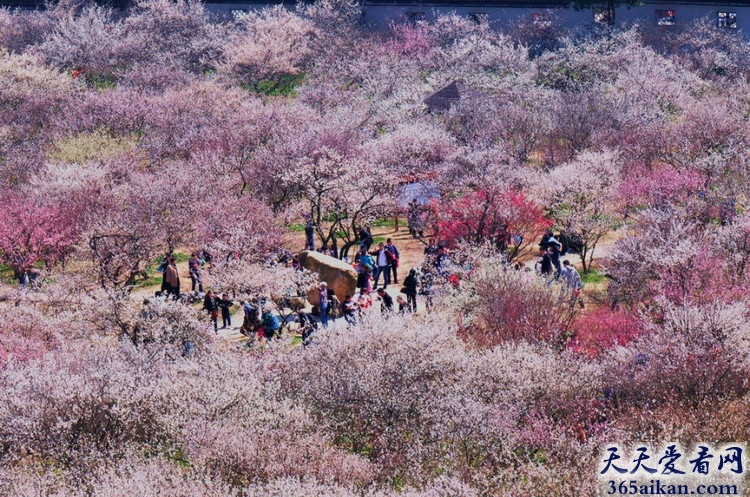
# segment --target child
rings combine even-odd
[[[369,293],[366,289],[362,289],[359,296],[357,303],[357,307],[359,310],[359,314],[361,315],[363,310],[364,311],[370,308],[372,304],[372,299]]]
[[[401,294],[400,293],[397,297],[397,302],[398,306],[399,314],[403,315],[407,309],[407,301],[405,297]]]
[[[356,317],[357,305],[352,299],[352,295],[346,295],[344,302],[341,303],[341,311],[346,321],[350,325],[356,325]]]

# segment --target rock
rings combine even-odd
[[[307,295],[307,301],[313,306],[317,307],[319,303],[318,290],[314,288],[312,288],[308,290]]]
[[[302,267],[318,274],[319,280],[326,282],[328,286],[334,293],[339,301],[343,301],[347,295],[354,295],[356,291],[357,274],[351,265],[336,258],[312,251],[302,251],[299,256]],[[316,292],[308,292],[308,299],[312,305],[317,305],[318,299]]]
[[[304,309],[308,304],[307,300],[303,297],[291,297],[289,300],[289,308],[295,311],[299,309]]]
[[[330,309],[329,313],[330,317],[337,318],[341,316],[341,304],[337,297],[333,296],[329,305],[329,309]]]

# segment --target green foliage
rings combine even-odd
[[[254,85],[254,90],[258,93],[262,95],[280,97],[295,97],[297,94],[297,88],[301,85],[305,78],[304,74],[297,75],[283,74],[276,78],[267,80],[262,80]]]
[[[103,75],[94,74],[92,75],[86,75],[86,80],[89,85],[95,89],[100,91],[104,91],[114,89],[116,86],[116,80],[113,75],[109,75],[101,74]]]
[[[581,272],[581,277],[582,281],[586,284],[596,284],[604,282],[607,279],[603,272],[598,270],[592,269],[586,273]]]

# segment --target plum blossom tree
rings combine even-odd
[[[72,12],[57,19],[54,30],[49,33],[44,43],[39,46],[39,51],[48,63],[64,69],[82,71],[86,78],[111,78],[114,71],[123,66],[131,63],[132,59],[138,57],[138,48],[133,38],[126,35],[125,26],[121,20],[116,19],[114,12],[109,8],[90,4],[77,13]]]
[[[149,66],[162,64],[185,69],[192,72],[200,72],[214,68],[221,53],[224,34],[222,24],[211,24],[208,12],[202,3],[192,0],[180,0],[176,2],[161,0],[143,0],[136,2],[131,13],[125,20],[127,36],[137,40],[139,47],[139,57]]]
[[[0,260],[11,267],[17,277],[21,277],[39,262],[49,268],[59,262],[63,262],[72,253],[79,238],[82,226],[82,210],[77,206],[51,202],[46,202],[42,199],[35,198],[33,194],[23,194],[19,192],[6,192],[1,200],[4,207],[0,213]]]
[[[508,261],[511,261],[522,254],[551,223],[550,219],[546,218],[541,208],[536,205],[521,191],[496,187],[492,189],[468,192],[442,206],[438,228],[441,239],[452,242],[462,240],[470,243],[479,244],[487,242],[493,243],[507,254]]]
[[[235,77],[244,84],[256,85],[263,80],[272,80],[276,82],[285,75],[295,76],[300,73],[306,60],[310,54],[310,39],[314,33],[314,27],[311,21],[305,19],[281,6],[276,6],[257,11],[253,11],[241,17],[238,22],[239,29],[228,41],[224,54],[224,59],[220,66],[221,70]]]
[[[332,151],[323,149],[317,151],[310,162],[303,164],[297,172],[299,181],[305,186],[302,192],[316,223],[318,235],[324,244],[329,244],[334,251],[338,250],[338,237],[343,234],[344,243],[350,245],[356,241],[356,229],[367,221],[386,214],[394,209],[395,182],[386,167],[382,165],[371,165],[358,158],[347,160]]]
[[[538,186],[540,191],[537,198],[548,207],[550,216],[564,233],[576,233],[581,236],[582,247],[580,256],[584,273],[589,271],[595,249],[600,239],[615,228],[617,223],[611,200],[619,178],[618,155],[614,152],[609,151],[600,153],[586,152],[579,155],[575,160],[554,169],[546,176],[539,178]]]
[[[30,47],[37,45],[43,42],[46,35],[52,30],[53,20],[46,12],[37,11],[29,12],[18,10],[3,9],[0,13],[0,45],[12,53],[20,54]]]
[[[494,264],[488,259],[479,267],[474,269],[469,276],[462,280],[460,289],[454,293],[455,304],[460,311],[462,324],[461,336],[470,344],[481,347],[491,347],[501,343],[517,341],[527,341],[531,343],[546,343],[560,348],[565,344],[570,326],[577,311],[570,303],[570,297],[565,290],[556,286],[547,285],[545,281],[525,272],[520,272]]]
[[[104,287],[130,286],[140,277],[145,277],[145,266],[156,256],[182,245],[194,242],[197,228],[193,203],[178,204],[178,198],[197,198],[197,193],[192,189],[197,185],[188,178],[183,178],[176,169],[167,167],[152,174],[127,171],[128,182],[110,186],[109,190],[100,190],[91,201],[96,207],[89,210],[86,222],[86,238],[97,272],[97,280]],[[105,208],[108,215],[101,215]]]
[[[644,333],[645,323],[632,313],[614,311],[606,307],[600,307],[575,320],[572,326],[572,335],[568,345],[577,352],[595,355],[604,352],[613,347],[626,345],[631,341],[638,338]]]
[[[219,208],[211,201],[201,201],[195,212],[200,214],[192,222],[196,230],[195,240],[198,245],[203,246],[210,252],[217,262],[235,260],[241,260],[247,262],[257,262],[279,248],[281,239],[281,231],[275,222],[271,208],[247,195],[230,197],[224,200]]]
[[[715,238],[706,234],[694,217],[684,213],[690,211],[671,209],[649,209],[640,213],[637,226],[638,230],[634,235],[620,240],[609,257],[609,270],[617,281],[617,292],[621,299],[636,304],[653,304],[654,299],[658,297],[677,304],[722,301],[733,302],[741,293],[741,280],[737,278],[737,271],[742,269],[741,262],[734,267],[728,265],[726,261],[738,261],[742,253],[731,255],[715,247],[712,242]],[[733,247],[732,241],[722,242],[720,246]],[[738,229],[736,242],[743,243]]]
[[[626,210],[648,207],[658,208],[684,204],[697,195],[704,183],[703,178],[697,172],[691,171],[679,172],[667,164],[660,163],[655,165],[650,169],[637,166],[629,169],[618,188],[617,195],[620,199],[620,202]]]
[[[396,210],[395,194],[398,181],[389,163],[370,162],[365,151],[373,149],[362,135],[364,131],[360,113],[345,113],[344,108],[334,112],[340,119],[331,122],[331,118],[308,109],[302,111],[312,120],[304,133],[298,133],[290,125],[295,121],[289,121],[267,146],[257,152],[253,162],[256,166],[258,190],[267,202],[275,207],[296,206],[298,214],[310,214],[316,225],[316,232],[321,241],[338,251],[340,238],[346,246],[355,243],[358,228],[367,221]]]
[[[612,351],[605,375],[609,384],[616,389],[623,403],[632,406],[648,403],[659,411],[661,407],[672,403],[685,406],[692,410],[707,406],[717,398],[732,399],[745,395],[748,388],[745,378],[748,362],[748,350],[745,342],[747,335],[744,316],[748,311],[744,303],[728,304],[715,302],[699,305],[677,305],[665,303],[661,317],[662,324],[653,326],[639,339],[632,342],[625,347]],[[647,383],[651,387],[643,388]]]
[[[567,146],[566,159],[571,159],[578,153],[588,149],[592,146],[596,132],[602,132],[606,134],[606,130],[613,129],[614,121],[608,106],[602,99],[603,92],[597,88],[592,88],[560,93],[554,104],[553,126],[551,132],[552,137],[563,141]]]

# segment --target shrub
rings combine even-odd
[[[626,312],[614,311],[605,307],[600,307],[584,314],[574,321],[572,328],[572,336],[568,345],[577,351],[592,354],[597,354],[609,348],[617,346],[624,346],[642,334],[644,326],[640,319],[633,315]]]

